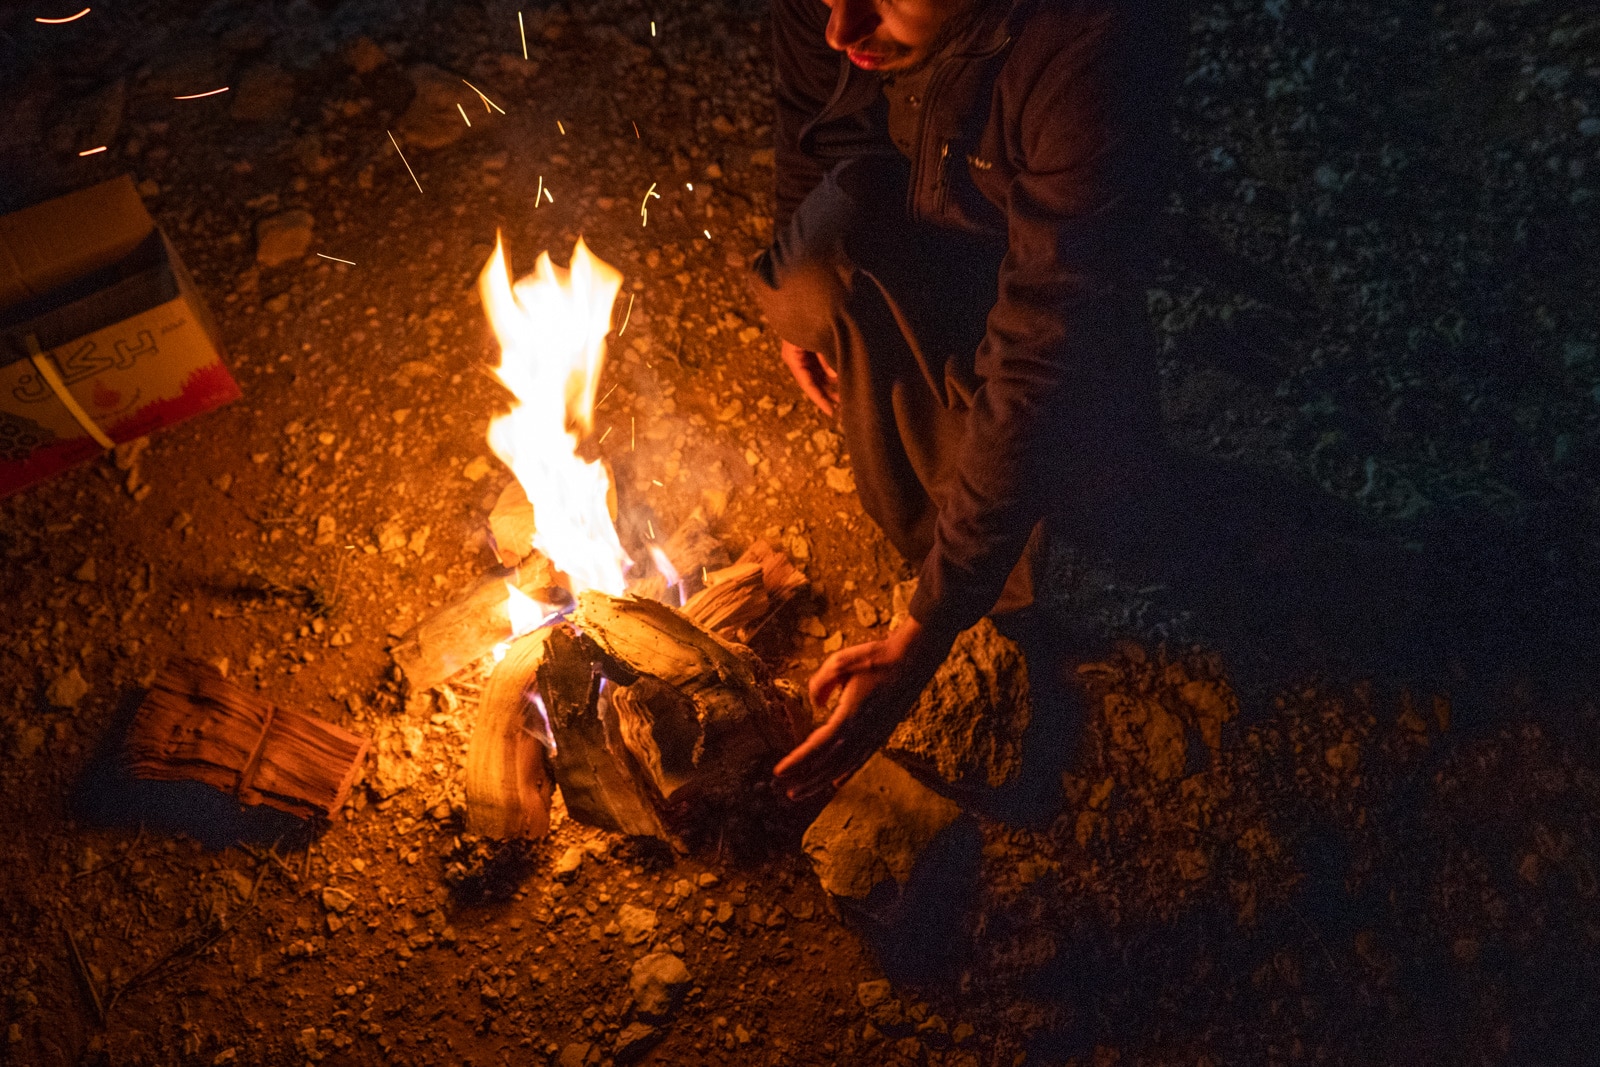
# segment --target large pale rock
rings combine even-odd
[[[844,785],[806,831],[802,843],[824,889],[836,896],[864,902],[879,887],[894,883],[895,890],[906,885],[925,850],[961,815],[957,805],[918,782],[909,772],[882,754],[876,755]]]
[[[691,975],[681,958],[668,952],[657,952],[642,957],[632,966],[629,983],[637,1011],[643,1018],[659,1020],[671,1014],[692,982]]]
[[[1022,740],[1033,715],[1026,666],[1020,648],[986,618],[957,637],[950,653],[908,717],[897,727],[886,747],[901,760],[963,792],[998,789],[1016,780],[1022,768]]]
[[[257,225],[257,262],[262,266],[270,268],[300,259],[306,255],[312,241],[314,218],[309,212],[297,209],[283,212],[260,221]]]

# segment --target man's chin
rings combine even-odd
[[[890,72],[911,66],[908,55],[896,52],[877,52],[866,50],[846,49],[846,56],[853,65],[863,70],[878,72]]]

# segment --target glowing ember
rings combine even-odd
[[[502,241],[496,247],[480,278],[480,293],[489,319],[502,347],[502,360],[495,373],[516,398],[509,413],[490,422],[489,447],[512,469],[534,510],[533,545],[567,576],[574,595],[593,588],[615,596],[623,593],[629,560],[620,543],[608,508],[609,478],[601,463],[582,460],[576,453],[577,443],[592,431],[595,392],[601,372],[612,307],[622,282],[621,274],[591,254],[581,238],[574,249],[570,269],[555,268],[546,252],[539,257],[533,273],[512,284]]]

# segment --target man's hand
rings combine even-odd
[[[827,416],[832,416],[840,398],[837,372],[816,352],[803,349],[787,341],[781,341],[781,358],[796,380],[805,396],[809,399]]]
[[[810,681],[810,695],[814,706],[822,707],[837,692],[841,698],[828,720],[777,765],[774,772],[777,783],[791,800],[804,800],[841,785],[881,747],[912,706],[949,651],[951,642],[935,639],[914,620],[906,620],[883,640],[841,649],[826,660]]]

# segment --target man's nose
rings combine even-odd
[[[835,50],[841,51],[862,41],[876,29],[880,21],[876,13],[875,0],[834,0],[825,33],[825,38],[828,45]]]

